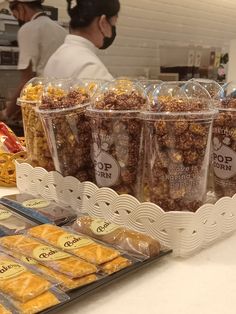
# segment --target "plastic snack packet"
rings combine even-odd
[[[23,265],[19,262],[4,254],[0,254],[0,291],[5,294],[20,302],[25,302],[33,298],[34,298],[50,289],[54,285],[44,278],[33,272],[28,268]]]
[[[0,148],[3,152],[10,153],[17,153],[23,151],[25,151],[25,148],[21,145],[20,141],[9,127],[7,127],[7,125],[2,122],[0,122]]]
[[[136,254],[144,256],[148,258],[149,257],[157,256],[160,251],[160,243],[156,240],[147,235],[125,228],[101,219],[94,218],[86,215],[80,217],[76,220],[72,226],[72,228],[78,232],[82,233],[117,247],[132,254]]]
[[[0,239],[0,243],[4,248],[12,250],[15,252],[20,253],[37,260],[41,264],[47,266],[72,278],[77,278],[98,272],[96,266],[65,252],[59,250],[54,247],[46,245],[45,243],[39,241],[24,235],[16,235],[14,236],[4,237]]]
[[[98,265],[103,264],[112,260],[119,256],[120,252],[118,251],[95,242],[91,239],[87,237],[71,232],[70,231],[50,224],[45,224],[47,225],[42,225],[31,228],[27,233],[29,235],[44,241],[61,249],[68,252],[73,254],[91,263]]]

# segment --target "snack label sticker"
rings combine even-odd
[[[10,218],[12,215],[12,213],[5,209],[1,209],[0,207],[0,220],[4,220]]]
[[[109,154],[103,151],[102,150],[99,154],[94,156],[94,161],[95,173],[96,181],[98,186],[109,187],[113,186],[119,181],[120,175],[120,166],[116,160]]]
[[[50,204],[50,202],[46,200],[42,199],[31,199],[33,200],[28,200],[22,203],[22,204],[24,207],[38,209],[48,207]]]
[[[0,280],[3,280],[12,278],[16,277],[26,271],[26,268],[23,266],[10,260],[5,260],[0,262]]]
[[[96,219],[91,223],[90,228],[93,233],[97,235],[106,235],[111,233],[120,228],[120,227],[112,223],[104,221],[105,220]]]
[[[39,263],[37,261],[29,257],[23,256],[22,255],[19,259],[23,262],[28,264],[31,265],[36,265]]]
[[[41,245],[34,249],[32,255],[37,261],[54,261],[59,260],[70,257],[71,255],[61,251],[59,251],[53,247],[45,246]]]
[[[214,146],[213,145],[214,148],[212,156],[213,167],[215,175],[219,178],[224,180],[229,179],[235,176],[236,174],[236,152],[227,146],[223,144],[218,147]],[[213,142],[214,144],[214,139]]]
[[[71,234],[66,234],[68,235],[64,235],[60,236],[57,243],[59,247],[65,250],[71,250],[83,247],[94,243],[91,239],[84,238],[77,235]]]

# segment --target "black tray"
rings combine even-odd
[[[173,251],[171,250],[165,250],[167,251],[162,251],[158,256],[151,258],[141,262],[137,262],[134,264],[118,272],[99,280],[84,287],[80,288],[77,289],[71,292],[67,293],[69,295],[70,299],[67,301],[61,304],[55,306],[51,308],[40,312],[41,314],[45,314],[52,313],[58,314],[60,310],[62,310],[67,306],[78,301],[83,297],[95,292],[99,289],[114,282],[119,279],[124,277],[126,275],[142,268],[156,261],[157,261],[164,256],[169,254]]]

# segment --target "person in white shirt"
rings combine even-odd
[[[68,12],[70,16],[70,34],[66,36],[65,42],[50,58],[45,68],[44,73],[44,77],[65,78],[72,77],[76,79],[90,79],[113,80],[112,76],[96,54],[98,49],[106,49],[112,44],[116,36],[116,24],[120,8],[120,4],[119,0],[76,0],[77,4],[73,7],[71,7],[72,0],[67,0],[68,4]]]
[[[9,0],[9,6],[12,13],[19,23],[20,27],[17,35],[18,39],[19,51],[18,69],[21,73],[21,77],[19,85],[15,93],[7,103],[6,109],[0,113],[0,120],[6,120],[13,117],[18,108],[16,102],[24,85],[32,78],[35,76],[42,76],[44,68],[50,56],[55,52],[58,47],[62,45],[67,33],[65,29],[56,22],[51,20],[43,11],[42,4],[43,0]]]

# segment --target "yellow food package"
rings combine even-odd
[[[44,265],[40,264],[35,260],[29,257],[27,257],[22,254],[16,253],[12,251],[8,251],[8,254],[21,261],[26,264],[30,265],[31,267],[44,274],[51,277],[56,281],[57,281],[63,291],[67,291],[75,289],[84,286],[93,282],[97,280],[97,278],[96,274],[92,274],[84,276],[85,277],[76,278],[74,279]]]
[[[124,257],[120,256],[118,257],[112,261],[106,263],[102,265],[101,264],[101,269],[104,273],[109,275],[119,271],[131,265],[132,263],[132,261]]]
[[[14,235],[0,238],[0,245],[15,252],[23,254],[28,257],[30,257],[38,261],[39,263],[51,268],[72,278],[77,278],[85,276],[97,272],[96,266],[84,261],[79,258],[67,253],[57,249],[55,247],[49,246],[44,243],[24,235]]]
[[[20,311],[21,314],[33,314],[38,313],[49,308],[61,303],[61,302],[63,302],[59,299],[62,298],[63,295],[64,301],[69,298],[61,292],[59,293],[60,297],[60,298],[58,297],[57,293],[55,293],[51,291],[48,291],[44,293],[35,298],[24,303],[17,302],[13,302],[13,304],[16,308],[16,309]]]
[[[99,265],[112,260],[119,256],[120,252],[118,251],[95,242],[89,238],[69,231],[51,224],[47,224],[34,227],[28,230],[29,235],[42,240],[65,251],[69,252],[91,263]]]
[[[17,262],[9,257],[4,255],[0,255],[0,291],[18,301],[23,302],[27,301],[39,295],[48,290],[52,287],[52,284],[47,280],[37,274],[34,273],[21,264]]]

